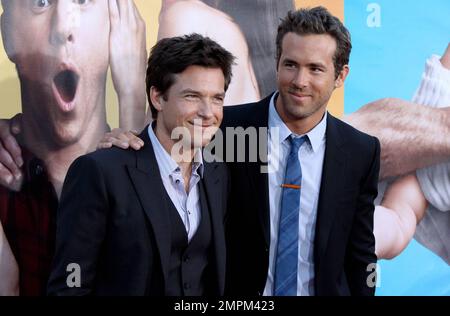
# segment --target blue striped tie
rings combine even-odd
[[[289,154],[286,167],[285,178],[282,188],[281,210],[279,222],[278,239],[275,270],[274,285],[274,295],[279,296],[295,296],[297,292],[298,245],[300,198],[301,181],[302,177],[301,166],[298,157],[298,153],[299,149],[306,140],[308,136],[299,137],[295,138],[291,135],[289,139],[291,146],[291,150]]]

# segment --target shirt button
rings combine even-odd
[[[187,290],[191,288],[191,284],[187,282],[185,282],[183,286],[185,287],[183,288]]]
[[[35,170],[35,174],[36,176],[40,176],[43,172],[44,170],[42,166],[38,164],[37,166],[36,164]]]

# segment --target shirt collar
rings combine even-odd
[[[154,122],[148,126],[148,131],[149,137],[153,147],[160,171],[162,177],[167,178],[176,173],[180,173],[180,169],[178,165],[175,161],[165,149],[159,141],[154,132],[153,129]],[[196,173],[201,177],[203,177],[204,169],[204,165],[203,161],[202,152],[200,149],[196,149],[193,159],[192,166],[192,174]]]
[[[40,159],[36,156],[23,145],[19,145],[21,150],[24,163],[23,165],[24,177],[24,182],[31,182],[38,178],[43,177],[48,179],[47,169],[43,160]]]
[[[275,101],[279,94],[277,90],[273,95],[270,101],[269,106],[269,117],[268,121],[269,131],[274,128],[279,128],[279,142],[282,143],[292,134],[296,137],[306,135],[309,143],[313,152],[316,152],[319,148],[323,140],[325,139],[327,123],[327,110],[325,113],[321,121],[311,130],[307,133],[303,135],[298,135],[291,132],[291,131],[284,122],[279,115],[276,109],[275,105]]]
[[[195,153],[193,159],[192,168],[192,172],[195,173],[199,174],[201,178],[203,178],[204,170],[204,166],[202,154],[202,150],[199,148],[198,147],[195,151]]]

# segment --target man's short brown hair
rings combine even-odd
[[[327,34],[333,37],[336,41],[337,47],[333,59],[335,70],[335,77],[337,78],[343,67],[349,63],[349,58],[352,47],[350,33],[338,18],[330,14],[330,12],[324,7],[320,6],[308,9],[302,9],[295,11],[289,11],[287,15],[282,21],[278,28],[276,43],[277,49],[277,65],[278,65],[282,52],[282,40],[287,33],[292,32],[299,35],[320,34]]]
[[[150,97],[150,89],[153,85],[164,97],[166,93],[175,82],[175,75],[181,73],[190,66],[196,65],[211,68],[221,68],[225,79],[225,92],[231,80],[232,74],[232,67],[235,57],[216,42],[209,38],[198,34],[191,34],[188,35],[161,39],[152,49],[148,62],[146,78],[146,90],[153,118],[156,120],[157,112],[152,103]]]

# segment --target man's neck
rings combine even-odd
[[[280,117],[289,129],[292,132],[299,135],[303,135],[309,132],[321,122],[324,116],[326,111],[326,106],[320,109],[308,116],[301,119],[295,117],[291,117],[289,114],[282,111],[281,106],[277,101],[275,108]]]
[[[83,131],[79,139],[69,144],[57,144],[51,134],[47,136],[39,126],[39,122],[37,122],[25,112],[23,115],[21,141],[26,148],[43,161],[47,171],[49,179],[52,182],[59,200],[64,179],[69,168],[73,161],[80,156],[95,150],[100,140],[108,129],[106,121],[106,116],[103,110],[103,113],[94,114],[87,126]]]
[[[157,125],[154,129],[155,134],[158,140],[166,151],[175,161],[180,168],[183,176],[186,192],[188,192],[189,185],[190,179],[192,172],[192,164],[195,153],[195,149],[194,149],[189,146],[182,146],[179,152],[177,149],[178,157],[173,157],[172,152],[174,145],[175,147],[176,142],[170,138],[169,134]],[[182,159],[178,159],[179,156]],[[149,127],[152,128],[152,126]]]

